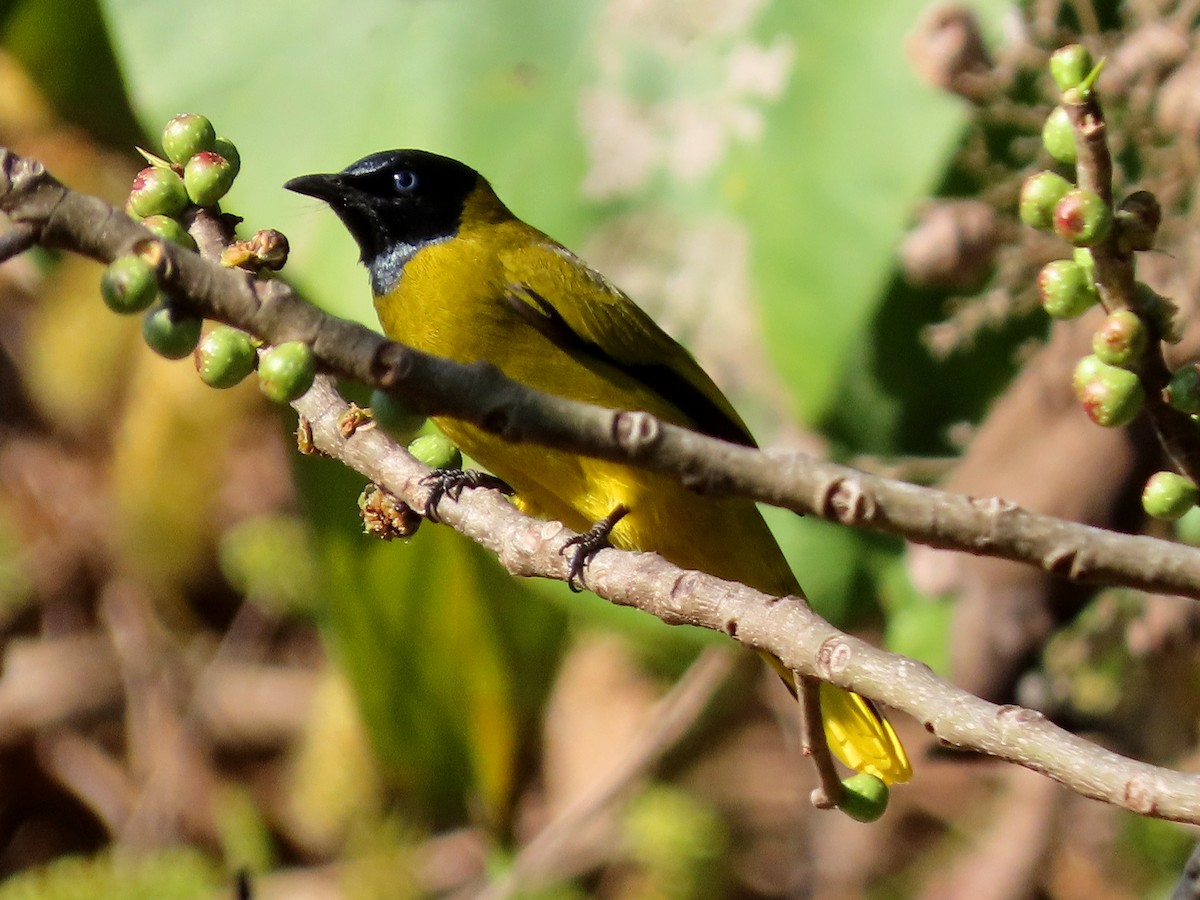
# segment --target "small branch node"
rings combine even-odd
[[[843,671],[849,663],[854,651],[841,636],[835,636],[824,641],[818,651],[816,659],[816,671],[824,679],[829,680]]]
[[[662,435],[661,429],[656,418],[646,412],[621,410],[615,413],[612,420],[611,430],[613,438],[620,447],[636,457],[642,455],[653,449],[661,439]]]
[[[1147,775],[1139,774],[1132,777],[1126,782],[1124,794],[1128,808],[1143,815],[1153,815],[1158,807],[1158,796],[1160,792],[1160,786],[1155,778]]]

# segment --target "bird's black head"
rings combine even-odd
[[[357,161],[339,173],[302,176],[286,182],[285,189],[325,200],[342,220],[360,248],[362,261],[368,266],[376,294],[385,294],[395,283],[408,259],[423,245],[453,237],[459,229],[467,200],[476,188],[487,183],[474,170],[453,159],[418,150],[395,150],[376,153]]]

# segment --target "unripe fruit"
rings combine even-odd
[[[1026,179],[1022,186],[1019,202],[1019,216],[1026,225],[1043,230],[1051,230],[1053,226],[1054,212],[1058,203],[1072,186],[1068,180],[1054,172],[1042,171]]]
[[[1045,148],[1056,161],[1065,164],[1075,164],[1077,157],[1077,151],[1075,134],[1066,109],[1058,105],[1047,118],[1042,129],[1042,141]]]
[[[1095,262],[1090,249],[1086,247],[1076,247],[1073,251],[1072,258],[1075,263],[1084,269],[1089,281],[1094,284],[1095,282]]]
[[[1096,377],[1107,364],[1103,363],[1096,355],[1092,354],[1080,359],[1073,370],[1072,385],[1074,392],[1078,398],[1082,399],[1085,387],[1096,378]]]
[[[152,266],[139,256],[129,255],[114,260],[106,269],[101,279],[101,292],[106,305],[115,312],[125,314],[140,313],[149,308],[158,296],[158,284],[156,274]]]
[[[174,117],[165,126],[162,137],[163,149],[170,161],[181,166],[185,165],[190,158],[197,153],[213,149],[216,138],[215,131],[210,121],[204,115],[185,113]]]
[[[183,181],[187,195],[197,206],[208,207],[216,205],[232,186],[236,173],[234,167],[223,157],[212,151],[202,151],[189,159],[185,167]]]
[[[264,349],[258,364],[259,384],[261,390],[271,400],[281,403],[288,403],[304,395],[312,385],[315,375],[315,361],[310,347],[302,342],[287,342]]]
[[[178,175],[171,169],[157,166],[148,166],[140,171],[133,180],[128,201],[128,208],[135,215],[141,217],[160,215],[172,217],[180,215],[187,207],[188,199],[183,183]]]
[[[418,460],[433,469],[453,469],[460,468],[462,464],[461,452],[450,440],[440,433],[420,435],[407,446],[408,452]]]
[[[240,154],[235,145],[231,140],[223,137],[217,137],[212,148],[213,151],[224,158],[232,167],[235,178],[240,171]]]
[[[1094,335],[1092,344],[1095,355],[1102,361],[1110,365],[1126,368],[1134,368],[1146,349],[1148,339],[1145,325],[1133,310],[1121,309],[1109,314],[1102,326]]]
[[[1056,318],[1067,319],[1079,317],[1099,300],[1095,286],[1087,276],[1086,271],[1072,260],[1055,260],[1045,265],[1039,272],[1037,284],[1041,302],[1047,313]]]
[[[1188,510],[1175,523],[1175,537],[1182,542],[1194,546],[1200,546],[1200,507],[1193,507]]]
[[[143,322],[143,336],[147,344],[156,352],[169,359],[182,359],[193,352],[200,338],[203,320],[197,317],[177,313],[169,306],[160,306],[148,313]]]
[[[1136,374],[1127,370],[1107,365],[1097,360],[1100,366],[1092,378],[1083,384],[1079,396],[1086,413],[1096,424],[1106,427],[1121,427],[1132,421],[1140,410],[1144,399],[1144,389]]]
[[[1055,208],[1053,220],[1054,230],[1060,237],[1077,246],[1092,246],[1101,241],[1107,235],[1112,222],[1112,211],[1108,204],[1098,195],[1090,191],[1076,188],[1068,191],[1060,200]]]
[[[889,799],[889,790],[885,782],[876,776],[864,773],[860,773],[842,780],[843,796],[837,807],[856,821],[867,823],[878,820],[886,810]]]
[[[189,250],[196,251],[197,245],[191,236],[177,220],[163,215],[153,215],[144,219],[142,224],[155,235]]]
[[[387,391],[375,390],[371,395],[369,403],[373,419],[393,440],[400,444],[406,444],[413,439],[426,420],[424,415],[415,411]]]
[[[1142,505],[1147,513],[1156,518],[1171,520],[1178,519],[1195,506],[1200,493],[1195,484],[1185,477],[1174,472],[1160,471],[1151,476],[1147,482],[1142,494]]]
[[[258,358],[250,336],[238,329],[222,325],[214,328],[203,337],[194,352],[194,362],[201,379],[205,384],[217,389],[226,389],[237,385],[253,372]]]
[[[1092,57],[1086,48],[1079,44],[1072,44],[1060,48],[1051,55],[1049,65],[1052,76],[1062,92],[1079,86],[1089,75],[1093,67]]]
[[[1195,364],[1188,364],[1173,373],[1169,383],[1163,392],[1163,397],[1170,406],[1182,412],[1192,415],[1200,414],[1200,371]]]

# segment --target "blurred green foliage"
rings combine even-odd
[[[0,900],[109,900],[195,900],[212,897],[218,888],[232,880],[222,877],[209,858],[198,850],[178,848],[136,858],[119,858],[114,855],[102,855],[88,859],[65,857],[44,868],[9,879],[0,888]]]

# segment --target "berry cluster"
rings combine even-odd
[[[124,314],[146,313],[142,333],[149,347],[168,359],[181,359],[192,354],[201,379],[211,387],[223,389],[237,385],[257,369],[260,387],[269,399],[286,404],[307,392],[315,376],[315,363],[310,347],[298,341],[265,348],[243,331],[220,324],[204,333],[202,319],[183,310],[161,291],[158,275],[164,256],[156,242],[138,246],[136,253],[113,260],[101,278],[101,294],[111,310]],[[126,206],[127,212],[158,237],[194,252],[198,247],[185,226],[202,209],[216,214],[219,201],[227,194],[240,168],[240,159],[234,143],[217,135],[210,121],[201,115],[184,113],[168,121],[161,138],[165,159],[142,151],[149,164],[135,176]],[[279,268],[286,257],[286,241],[274,232],[260,232],[253,241],[234,243],[239,252],[230,265],[243,265],[254,270]]]
[[[1109,312],[1092,339],[1093,353],[1079,361],[1074,371],[1073,388],[1087,415],[1100,426],[1121,427],[1133,421],[1146,401],[1146,389],[1139,374],[1151,342],[1177,340],[1173,305],[1144,284],[1136,283],[1127,302],[1098,274],[1095,253],[1131,261],[1133,252],[1152,249],[1162,214],[1154,194],[1135,190],[1113,210],[1111,202],[1095,191],[1078,186],[1057,172],[1046,170],[1025,180],[1019,199],[1019,217],[1030,226],[1055,233],[1074,247],[1072,257],[1047,263],[1036,278],[1039,296],[1046,313],[1057,319],[1077,318],[1101,302]],[[1060,91],[1060,103],[1045,120],[1041,141],[1048,154],[1061,166],[1074,166],[1079,159],[1080,111],[1095,101],[1094,84],[1100,70],[1084,47],[1076,44],[1058,49],[1050,58],[1050,71]],[[1147,514],[1175,520],[1196,504],[1198,492],[1191,480],[1174,472],[1159,472],[1150,479],[1142,496]],[[1194,417],[1200,415],[1200,374],[1193,365],[1175,372],[1162,398],[1171,406]]]

